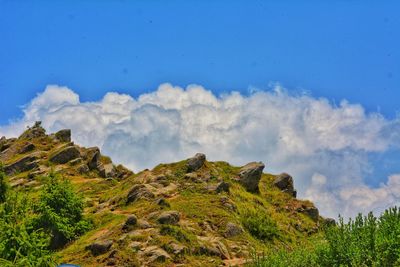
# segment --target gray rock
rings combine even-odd
[[[147,189],[145,185],[141,184],[136,184],[138,185],[134,185],[129,192],[127,198],[127,203],[130,203],[136,201],[140,199],[150,199],[155,197],[153,193],[148,189]]]
[[[317,208],[312,206],[313,207],[307,207],[301,211],[306,215],[309,216],[312,220],[317,221],[318,221],[319,216],[319,212]]]
[[[87,246],[86,245],[86,249],[91,251],[91,253],[95,256],[103,254],[110,250],[111,247],[113,243],[111,240],[105,240],[107,241],[95,242]]]
[[[63,164],[64,164],[72,160],[80,157],[80,153],[79,149],[75,146],[68,146],[56,152],[51,156],[49,160],[54,163]]]
[[[75,159],[70,161],[69,164],[72,166],[78,165],[78,164],[82,163],[82,158],[77,158]]]
[[[335,219],[331,218],[325,218],[323,222],[323,225],[327,227],[335,226],[336,224],[336,223]]]
[[[258,187],[260,179],[261,179],[262,172],[265,166],[263,163],[259,162],[251,162],[242,167],[239,172],[239,180],[241,184],[245,187],[247,191],[252,192],[254,193],[259,191],[259,187]]]
[[[166,207],[170,207],[170,205],[165,198],[160,198],[156,200],[156,202],[159,206]]]
[[[21,148],[19,151],[20,154],[25,154],[25,153],[33,151],[35,149],[35,145],[29,142],[27,143],[22,147]]]
[[[55,138],[60,141],[63,142],[71,142],[71,130],[69,129],[65,129],[61,130],[56,133],[55,134]]]
[[[132,215],[128,217],[124,224],[122,228],[123,231],[124,229],[124,231],[132,229],[133,227],[137,225],[138,220],[136,216],[134,215]]]
[[[104,178],[109,178],[116,177],[117,175],[116,169],[115,169],[114,165],[110,163],[111,164],[106,164],[104,165],[100,163],[100,164],[97,165],[97,168],[99,172],[99,175]]]
[[[87,164],[90,170],[94,170],[97,169],[100,164],[100,158],[101,156],[99,148],[95,147],[91,148],[89,148],[86,152],[86,157],[88,161],[88,163]]]
[[[32,139],[46,136],[46,132],[44,128],[41,126],[41,122],[40,121],[36,121],[38,122],[35,122],[34,126],[28,128],[19,138],[20,139]]]
[[[233,223],[229,222],[228,222],[226,226],[225,233],[224,231],[224,236],[227,238],[233,237],[241,234],[242,232],[243,234],[243,229],[239,226]]]
[[[193,157],[188,159],[187,162],[187,171],[190,172],[196,171],[202,167],[206,159],[206,158],[205,154],[199,153],[198,153]]]
[[[180,220],[180,216],[179,212],[175,211],[165,211],[160,214],[157,219],[157,222],[161,224],[170,224],[174,225],[178,224],[179,220]]]
[[[283,173],[281,174],[276,176],[276,177],[273,183],[274,185],[274,186],[278,187],[281,191],[289,194],[293,196],[294,197],[296,197],[297,193],[295,189],[294,190],[293,179],[289,174],[285,173]]]
[[[145,256],[147,256],[150,262],[165,262],[166,260],[171,258],[169,254],[164,250],[156,246],[152,246],[148,247],[143,251]]]
[[[90,170],[88,166],[86,165],[88,164],[82,164],[77,167],[77,171],[81,174],[85,174],[89,172]]]
[[[172,243],[168,246],[170,246],[171,250],[174,255],[181,255],[185,254],[186,250],[187,252],[187,247],[184,246],[180,244],[176,243]]]
[[[9,164],[4,167],[4,171],[7,175],[11,175],[31,170],[38,167],[37,158],[36,156],[29,155],[19,159],[13,163]]]
[[[218,184],[217,185],[215,189],[216,192],[218,193],[222,192],[226,192],[229,193],[229,189],[230,187],[229,183],[223,181]]]

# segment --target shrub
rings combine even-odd
[[[3,167],[0,162],[0,203],[1,203],[5,202],[6,198],[6,194],[8,189],[8,185],[6,181],[6,177],[3,171]]]
[[[55,249],[62,247],[69,241],[74,239],[91,228],[91,223],[88,221],[83,219],[83,199],[75,193],[69,180],[63,179],[54,174],[50,174],[44,186],[40,196],[40,202],[37,210],[39,215],[36,221],[36,226],[44,229],[51,234],[50,248]]]
[[[247,211],[242,217],[242,223],[245,228],[250,232],[250,234],[256,238],[264,241],[271,240],[278,235],[278,229],[275,221],[272,220],[265,212]]]
[[[7,196],[6,200],[0,207],[0,266],[54,266],[55,264],[54,259],[50,251],[47,249],[49,240],[46,234],[40,229],[33,228],[32,223],[32,218],[31,207],[28,200],[19,196],[15,192],[10,192]]]

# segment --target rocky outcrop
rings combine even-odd
[[[87,246],[86,247],[87,250],[90,250],[93,255],[96,256],[103,254],[110,250],[110,249],[112,246],[113,242],[110,240],[105,240],[107,241],[95,242]]]
[[[75,146],[68,146],[56,152],[51,156],[49,160],[54,163],[60,164],[64,164],[70,161],[80,157],[80,153],[79,149]]]
[[[18,152],[19,154],[23,154],[33,151],[35,149],[35,145],[29,142],[27,143],[21,147],[19,151]]]
[[[225,233],[224,231],[224,236],[227,238],[233,237],[241,234],[242,232],[243,234],[243,228],[242,228],[234,223],[228,222],[226,226]]]
[[[20,139],[31,139],[38,138],[46,136],[46,132],[44,128],[41,126],[41,122],[40,121],[36,121],[38,122],[35,122],[34,126],[28,128],[19,138]]]
[[[215,192],[218,193],[224,192],[229,193],[229,189],[230,187],[229,183],[223,181],[219,183],[218,183],[215,189]]]
[[[100,164],[100,158],[101,156],[99,148],[95,147],[91,148],[88,148],[86,152],[87,164],[90,170],[97,170],[97,169]]]
[[[205,154],[199,153],[198,153],[193,157],[188,159],[187,162],[187,170],[188,172],[192,172],[196,171],[202,167],[206,159],[206,158]]]
[[[297,211],[306,215],[312,219],[314,221],[318,221],[319,217],[319,212],[317,208],[313,206],[307,206],[309,207],[304,207],[297,209]]]
[[[283,192],[287,193],[292,196],[295,197],[297,196],[297,193],[295,189],[294,190],[293,179],[289,174],[285,173],[283,173],[278,175],[277,175],[273,183],[273,185],[280,189]]]
[[[141,184],[136,184],[138,185],[134,185],[129,192],[127,198],[127,204],[138,200],[141,199],[150,199],[155,197],[155,196],[145,185]]]
[[[245,187],[247,191],[252,192],[254,193],[259,191],[259,187],[258,187],[260,179],[261,179],[262,172],[265,166],[263,163],[259,162],[251,162],[242,167],[239,172],[239,182]]]
[[[165,211],[160,214],[157,219],[157,222],[161,224],[170,224],[174,225],[178,224],[178,223],[180,219],[180,213],[176,211]]]
[[[166,260],[171,258],[169,254],[164,250],[156,246],[151,246],[146,248],[145,248],[143,252],[142,252],[148,259],[149,263],[158,262],[165,262]]]
[[[134,215],[130,215],[125,222],[122,228],[122,230],[126,231],[131,229],[135,226],[137,225],[138,221],[137,217]]]
[[[55,138],[61,142],[71,142],[71,130],[69,129],[64,129],[62,130],[61,130],[56,133],[55,134]]]
[[[7,175],[11,175],[31,170],[38,167],[37,157],[33,155],[29,155],[19,159],[13,163],[9,164],[4,167],[4,170]]]

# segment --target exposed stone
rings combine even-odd
[[[169,244],[169,245],[171,249],[171,252],[175,255],[181,255],[185,254],[186,250],[187,252],[187,247],[184,246],[180,244],[176,243],[173,243]]]
[[[243,234],[243,229],[239,226],[233,223],[229,222],[228,222],[226,226],[225,233],[224,231],[224,236],[228,238],[236,236],[241,234],[242,232]]]
[[[46,136],[46,134],[45,129],[41,126],[41,122],[40,121],[36,121],[38,122],[35,122],[34,126],[28,128],[19,138],[20,139],[30,139],[42,137]]]
[[[237,210],[237,208],[234,203],[231,202],[228,197],[224,196],[220,198],[220,201],[222,205],[231,211],[236,212]]]
[[[156,246],[149,246],[151,247],[147,247],[143,252],[146,257],[148,257],[150,263],[151,262],[165,262],[166,260],[171,258],[169,254],[164,250]]]
[[[148,189],[147,189],[145,185],[141,184],[136,184],[138,185],[134,185],[129,192],[127,198],[127,203],[130,203],[140,199],[148,199],[153,198],[155,197],[153,193]]]
[[[187,162],[187,168],[188,172],[192,172],[197,170],[201,168],[203,165],[206,159],[206,158],[205,154],[199,153],[198,153],[193,157],[188,159]]]
[[[106,178],[115,177],[116,175],[116,171],[114,165],[110,163],[111,164],[103,164],[101,163],[97,165],[97,168],[101,177]]]
[[[82,162],[82,158],[79,157],[79,158],[74,159],[69,162],[70,165],[73,166],[80,164]]]
[[[35,149],[35,145],[29,142],[27,143],[22,147],[21,148],[19,151],[20,154],[24,154],[31,151]]]
[[[138,227],[141,229],[146,229],[153,228],[153,226],[148,222],[144,220],[139,219],[137,225],[138,223]]]
[[[88,166],[86,165],[88,164],[82,164],[77,167],[77,171],[81,174],[85,174],[89,172],[90,170]]]
[[[226,192],[229,193],[229,189],[230,187],[229,183],[223,181],[221,182],[216,186],[215,191],[218,193],[222,192]]]
[[[296,197],[297,193],[295,189],[294,190],[293,179],[289,174],[285,173],[283,173],[281,174],[276,176],[276,177],[273,183],[274,185],[274,186],[278,187],[281,191],[289,194],[294,197]]]
[[[166,211],[164,212],[163,212],[158,216],[157,221],[158,222],[161,224],[170,224],[174,225],[178,223],[180,219],[180,215],[179,212],[175,211]]]
[[[335,226],[336,224],[336,223],[335,219],[331,218],[325,218],[323,222],[323,225],[327,227]]]
[[[97,169],[100,163],[100,158],[101,156],[99,148],[95,147],[87,149],[86,153],[86,157],[88,161],[87,166],[88,164],[89,169],[92,170]]]
[[[132,229],[135,225],[137,225],[138,220],[136,216],[134,215],[130,215],[125,222],[122,228],[123,231],[124,229],[124,231]]]
[[[242,167],[239,172],[239,180],[241,184],[245,187],[247,191],[252,192],[257,192],[260,190],[259,189],[258,185],[261,178],[262,172],[265,166],[263,163],[259,162],[251,162]]]
[[[166,198],[160,198],[156,200],[156,202],[159,206],[166,207],[170,207],[170,204],[164,199]]]
[[[129,246],[131,249],[137,252],[139,250],[140,250],[143,244],[142,243],[137,241],[134,241],[130,243]]]
[[[71,142],[71,130],[69,129],[64,129],[62,130],[61,130],[56,133],[55,134],[55,138],[62,142]]]
[[[80,153],[79,149],[75,146],[68,146],[58,151],[54,154],[51,156],[49,160],[52,162],[60,164],[64,164],[72,160],[80,157]]]
[[[29,155],[19,159],[15,162],[5,166],[4,168],[4,172],[8,175],[12,175],[18,173],[28,171],[38,167],[37,158],[36,156]]]
[[[91,253],[95,256],[103,254],[110,250],[111,247],[113,243],[111,240],[105,240],[107,241],[95,242],[87,246],[86,245],[86,249],[91,251]]]
[[[199,249],[199,254],[203,254],[211,256],[215,256],[219,257],[224,260],[230,258],[229,252],[228,251],[224,244],[219,241],[218,241],[215,240],[208,244],[203,244]]]
[[[301,212],[310,217],[312,220],[317,221],[318,221],[319,216],[319,212],[317,208],[313,206],[309,207],[307,207],[302,210],[298,210]]]

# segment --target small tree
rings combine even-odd
[[[82,198],[74,191],[71,184],[68,180],[61,178],[57,175],[53,173],[48,176],[48,180],[45,184],[41,193],[38,211],[39,215],[37,221],[37,227],[42,227],[51,234],[50,248],[55,249],[62,247],[69,241],[74,239],[86,231],[91,228],[91,223],[83,219],[83,209],[84,207]]]

